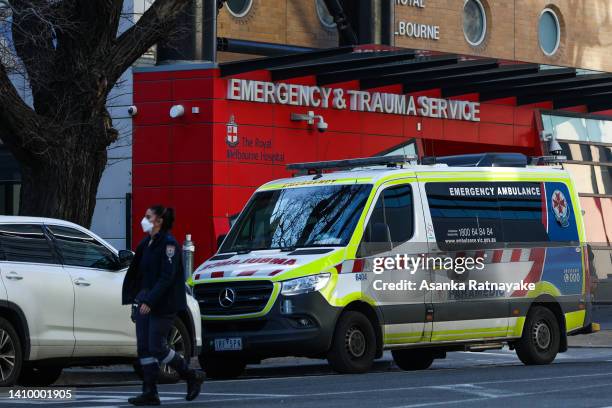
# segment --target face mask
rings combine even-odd
[[[150,221],[145,217],[143,217],[142,221],[141,219],[141,224],[143,231],[143,232],[148,233],[152,230],[154,226],[152,222]]]

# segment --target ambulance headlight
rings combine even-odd
[[[331,275],[328,272],[323,274],[313,275],[295,279],[284,281],[282,283],[281,295],[290,296],[312,292],[321,290],[326,286],[329,281]]]

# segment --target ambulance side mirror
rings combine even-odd
[[[227,236],[227,234],[222,234],[217,237],[217,251],[220,248],[223,242]]]

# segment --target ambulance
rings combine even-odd
[[[533,158],[514,153],[487,153],[421,159],[393,156],[288,165],[295,176],[266,183],[255,192],[224,239],[217,253],[196,269],[189,281],[201,310],[203,325],[203,350],[199,360],[209,376],[216,378],[238,377],[247,365],[270,357],[297,356],[327,359],[333,369],[341,373],[364,373],[389,349],[396,365],[405,370],[425,369],[451,351],[479,351],[509,346],[526,365],[551,363],[559,352],[567,351],[567,336],[596,331],[599,325],[591,322],[589,257],[580,202],[574,185],[559,156]]]

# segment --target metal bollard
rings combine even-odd
[[[195,246],[191,239],[191,234],[186,234],[186,238],[182,247],[184,267],[185,279],[186,281],[190,277],[193,272]]]

